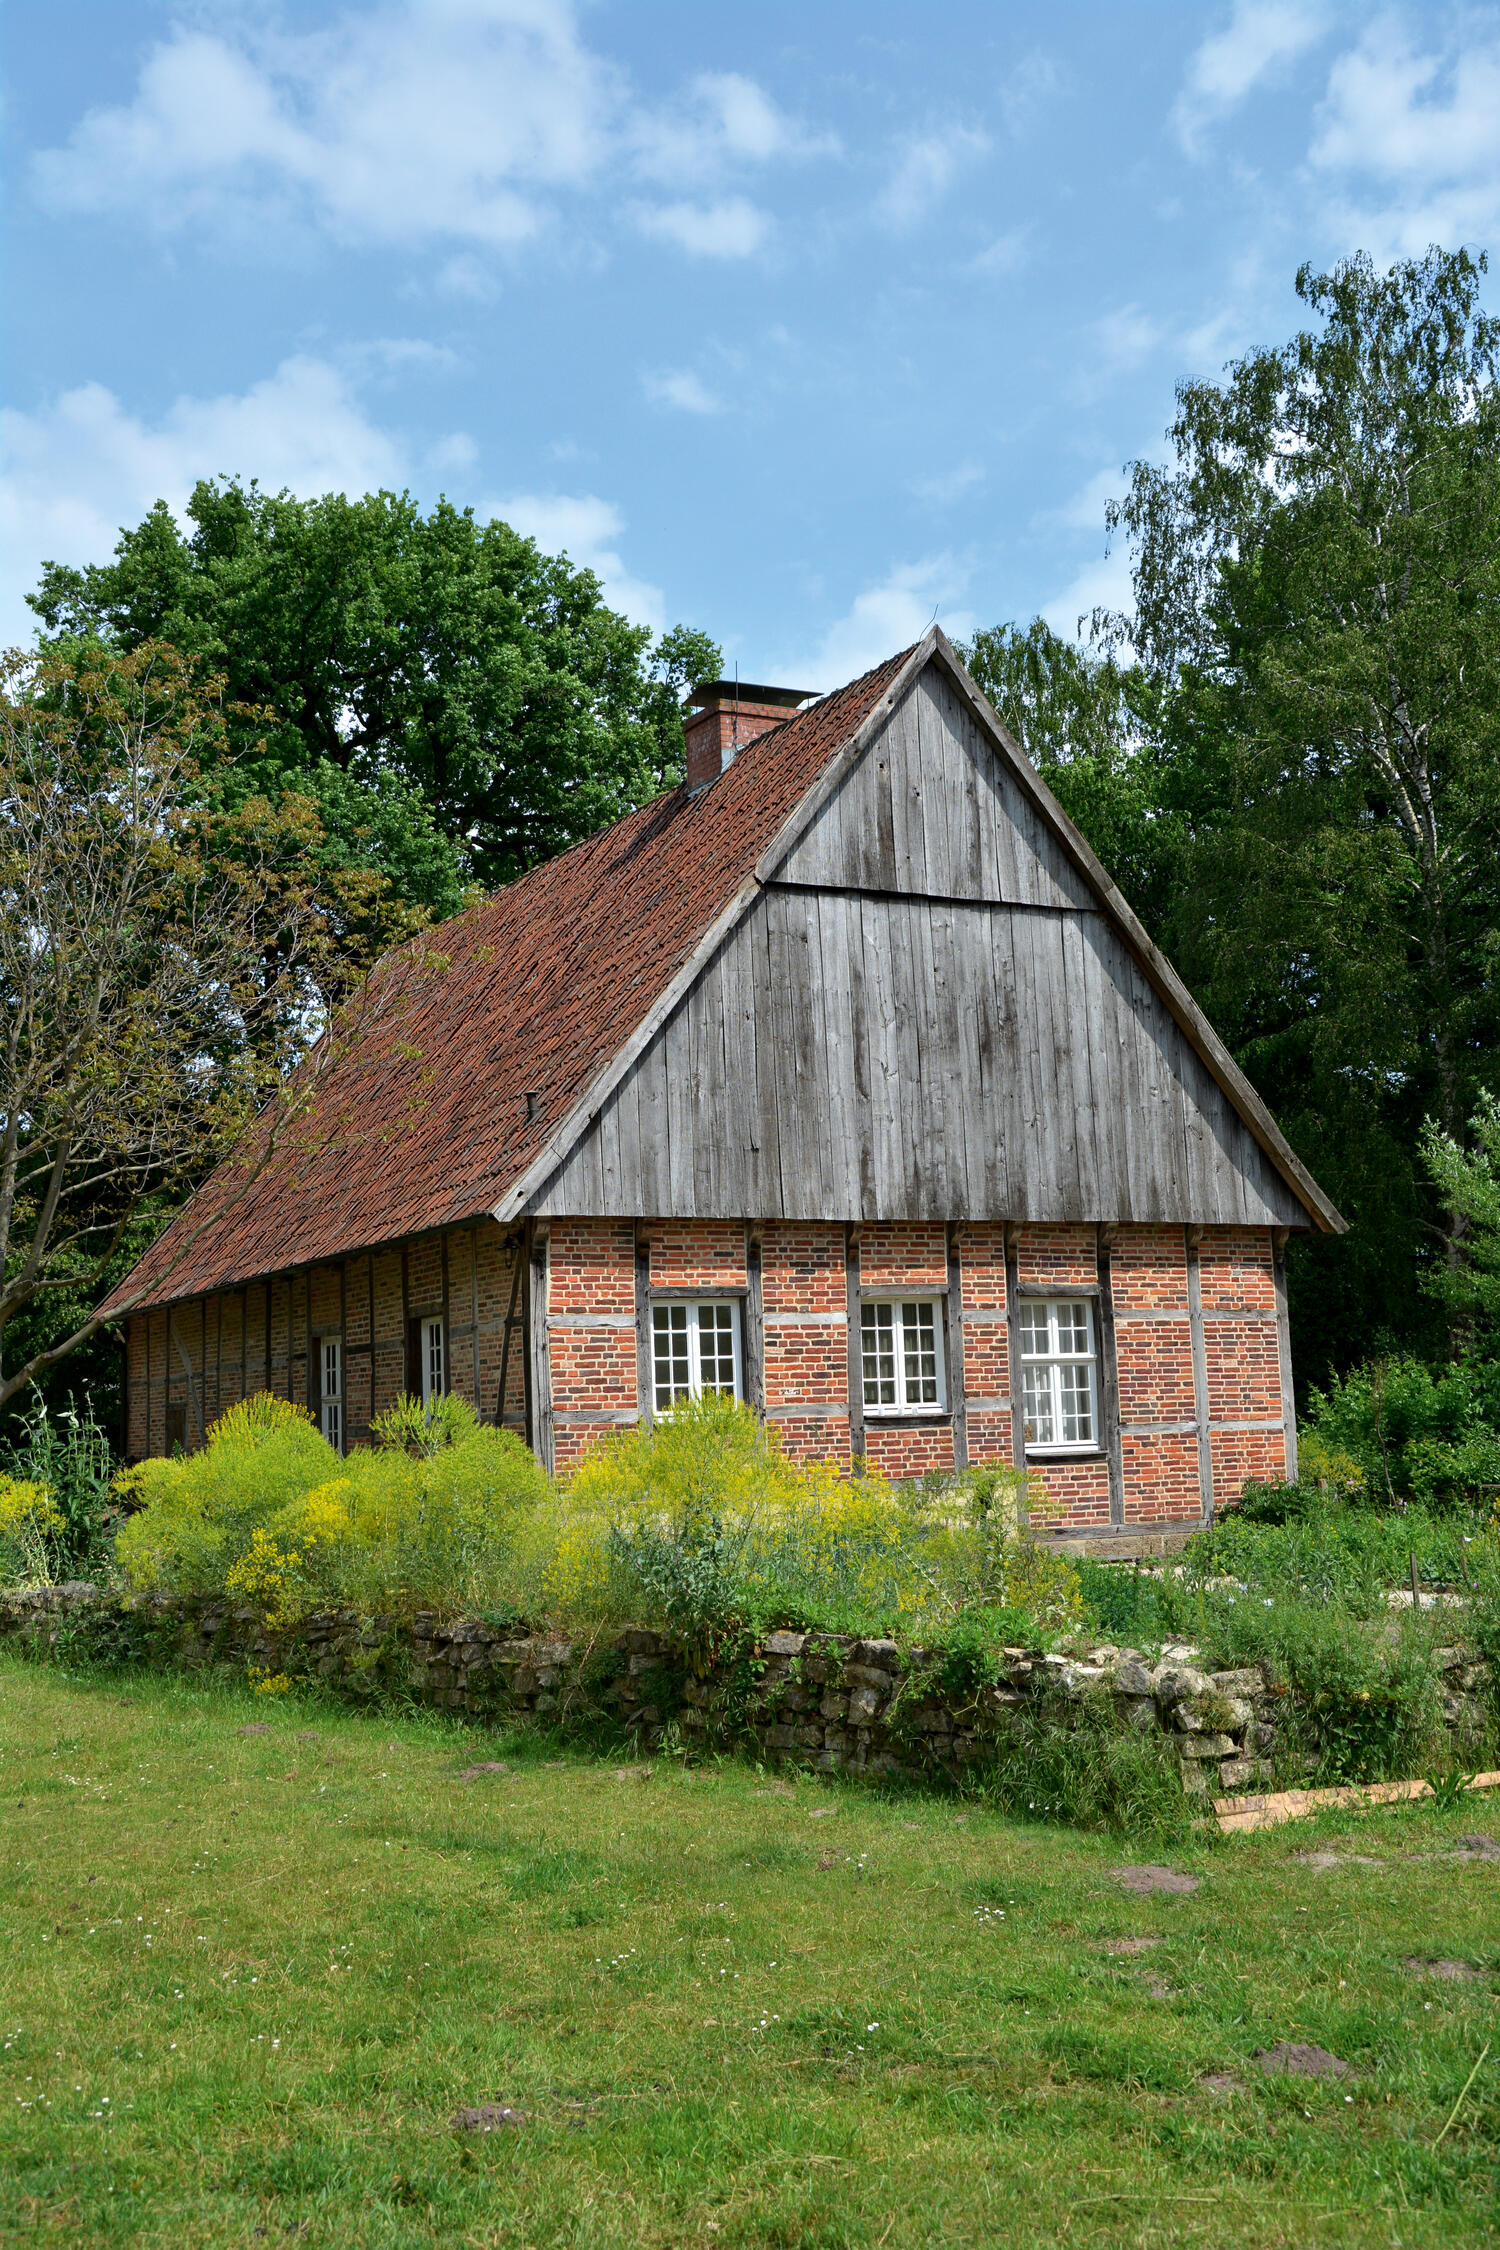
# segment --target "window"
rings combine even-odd
[[[1098,1448],[1098,1428],[1094,1329],[1091,1306],[1087,1299],[1022,1299],[1018,1309],[1026,1445],[1038,1448]]]
[[[446,1388],[444,1329],[442,1318],[436,1317],[422,1320],[420,1327],[420,1367],[422,1404],[428,1405],[443,1395]]]
[[[938,1413],[946,1408],[946,1396],[941,1299],[866,1301],[861,1306],[861,1343],[864,1407],[870,1413]]]
[[[717,1391],[739,1399],[743,1394],[740,1309],[736,1302],[719,1300],[703,1302],[657,1302],[653,1307],[653,1399],[655,1412],[668,1412],[678,1400]]]
[[[342,1377],[342,1345],[340,1339],[324,1338],[321,1343],[321,1428],[325,1440],[341,1453],[344,1446],[344,1407]]]

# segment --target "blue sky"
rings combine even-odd
[[[159,495],[179,506],[197,476],[232,471],[302,494],[392,486],[497,513],[598,571],[616,605],[657,628],[681,619],[711,630],[744,677],[821,688],[851,676],[939,618],[951,633],[1040,612],[1069,632],[1081,611],[1129,593],[1121,556],[1107,555],[1102,514],[1127,458],[1160,450],[1175,383],[1297,326],[1294,270],[1363,247],[1379,258],[1493,239],[1500,210],[1500,6],[1341,6],[1334,0],[1040,6],[702,0],[387,0],[166,6],[152,0],[8,0],[5,35],[10,164],[2,638],[30,637],[23,597],[42,558],[98,560]]]

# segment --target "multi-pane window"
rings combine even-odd
[[[861,1307],[861,1347],[864,1407],[868,1413],[942,1412],[946,1405],[942,1307],[939,1299],[866,1300]]]
[[[1089,1299],[1021,1299],[1018,1314],[1026,1445],[1039,1448],[1098,1447],[1097,1366],[1092,1309]]]
[[[441,1397],[446,1389],[444,1326],[441,1317],[423,1319],[420,1325],[420,1365],[422,1402],[426,1406]]]
[[[652,1308],[653,1396],[655,1412],[668,1412],[678,1400],[717,1391],[738,1398],[743,1396],[742,1360],[738,1303],[724,1300],[697,1302],[669,1300],[655,1303]]]
[[[344,1447],[344,1407],[342,1355],[342,1344],[338,1338],[323,1338],[321,1344],[321,1428],[325,1440],[341,1453]]]

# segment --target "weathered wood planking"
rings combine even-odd
[[[867,1220],[1117,1221],[1298,1226],[1306,1215],[1176,1024],[1109,918],[1068,905],[1057,907],[770,886],[754,904],[531,1206],[535,1213]]]
[[[1086,878],[999,761],[976,720],[941,673],[931,665],[916,679],[875,743],[845,779],[776,871],[778,880],[823,886],[1051,906],[1091,907],[1097,904]]]

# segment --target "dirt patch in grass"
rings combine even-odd
[[[1426,1958],[1415,1956],[1406,1956],[1402,1964],[1409,1972],[1449,1982],[1466,1983],[1481,1981],[1481,1972],[1468,1962],[1449,1958]]]
[[[1265,2075],[1285,2075],[1314,2079],[1349,2076],[1351,2067],[1347,2062],[1315,2043],[1282,2041],[1267,2049],[1255,2051],[1254,2058]]]
[[[497,2130],[517,2129],[529,2123],[528,2114],[507,2104],[490,2103],[457,2110],[449,2122],[458,2131],[486,2133]]]
[[[1137,1896],[1161,1896],[1184,1897],[1192,1895],[1200,1886],[1200,1879],[1169,1867],[1153,1864],[1143,1864],[1121,1868],[1114,1871],[1117,1880],[1126,1891]]]

